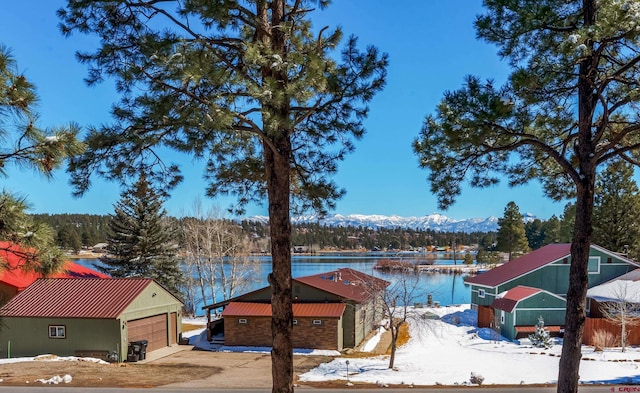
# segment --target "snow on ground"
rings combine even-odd
[[[384,384],[429,385],[467,385],[472,374],[485,378],[482,385],[556,383],[562,342],[558,340],[550,350],[532,347],[527,339],[516,342],[509,341],[496,335],[491,329],[480,329],[476,328],[477,314],[466,305],[434,308],[413,309],[417,317],[409,319],[411,340],[397,350],[394,369],[388,369],[388,355],[362,358],[341,358],[339,352],[307,349],[294,349],[295,355],[315,355],[336,356],[333,361],[321,365],[300,376],[301,381],[347,380],[347,368],[349,382],[364,382]],[[622,353],[618,347],[596,353],[592,347],[584,346],[580,368],[581,382],[592,384],[640,384],[640,348],[633,347]],[[250,352],[269,353],[270,347],[230,347],[208,343],[204,329],[206,322],[204,318],[183,319],[183,322],[204,327],[185,332],[182,337],[188,337],[190,344],[202,349],[229,352]],[[94,358],[60,357],[53,355],[43,355],[36,357],[0,359],[0,364],[39,360],[44,361],[87,361],[104,362]],[[379,342],[383,331],[379,330],[362,348],[363,352],[371,351]],[[43,378],[42,383],[69,383],[71,376],[56,376],[47,380]],[[427,312],[438,315],[440,320],[419,317]]]
[[[551,349],[546,350],[531,346],[528,339],[512,342],[496,336],[492,330],[474,327],[478,316],[466,305],[462,306],[413,310],[418,314],[429,311],[441,316],[440,320],[415,318],[410,320],[410,341],[397,350],[394,370],[388,368],[388,355],[366,358],[337,358],[300,376],[301,381],[347,380],[347,367],[350,382],[364,382],[384,384],[431,385],[459,385],[470,384],[469,380],[472,373],[484,378],[484,384],[520,384],[553,383],[557,382],[558,364],[561,352],[561,342],[557,341]],[[583,347],[583,359],[580,367],[581,383],[609,383],[613,384],[640,383],[640,348],[629,348],[625,354],[616,349],[595,353],[592,347]]]

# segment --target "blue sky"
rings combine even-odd
[[[347,195],[337,203],[334,213],[420,216],[438,212],[455,219],[494,216],[501,217],[508,202],[514,201],[523,213],[531,213],[543,219],[562,214],[564,203],[555,203],[544,197],[538,183],[511,189],[505,184],[482,190],[465,187],[456,204],[446,211],[440,211],[426,181],[428,173],[418,168],[418,161],[411,148],[411,143],[418,134],[424,117],[433,111],[445,91],[459,88],[465,75],[472,74],[502,82],[508,74],[507,64],[498,58],[495,47],[476,40],[472,21],[482,10],[480,0],[413,1],[405,0],[336,0],[328,9],[312,13],[314,26],[342,26],[345,36],[356,34],[361,46],[372,45],[389,54],[390,62],[386,89],[374,98],[366,122],[367,134],[357,144],[356,151],[340,164],[335,181],[347,190]],[[37,87],[40,98],[38,109],[41,126],[61,125],[72,121],[84,126],[109,122],[109,108],[118,97],[109,81],[95,87],[85,86],[86,68],[74,59],[75,50],[90,50],[96,47],[96,38],[76,34],[69,38],[62,37],[57,27],[58,21],[54,11],[65,4],[58,0],[6,1],[0,14],[0,43],[11,48],[20,69]],[[110,214],[120,194],[119,186],[96,178],[90,191],[81,198],[72,198],[67,175],[61,170],[50,181],[28,170],[12,169],[3,181],[3,188],[28,198],[33,213],[77,213]],[[195,199],[202,198],[204,206],[228,207],[230,199],[204,199],[205,184],[202,179],[201,165],[186,158],[181,162],[186,178],[165,204],[169,214],[179,216],[191,211]],[[248,215],[266,215],[266,204],[248,208]]]

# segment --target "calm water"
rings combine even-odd
[[[312,256],[301,256],[293,255],[292,260],[292,274],[294,278],[322,273],[346,267],[382,278],[393,283],[399,278],[397,274],[381,272],[373,268],[379,259],[390,259],[389,254],[378,253],[374,254],[368,253],[367,254]],[[465,275],[444,273],[418,273],[418,295],[414,302],[426,303],[428,295],[431,295],[433,300],[443,305],[470,303],[470,286],[464,283]],[[260,262],[260,279],[251,286],[247,291],[258,289],[268,285],[266,278],[271,271],[271,258],[266,256],[257,257]],[[98,260],[88,259],[79,259],[74,262],[90,267]],[[435,264],[453,264],[452,260],[435,259]],[[403,255],[404,260],[412,261],[410,256]],[[457,258],[457,264],[461,264],[461,258]],[[222,297],[218,295],[216,300],[221,301]]]

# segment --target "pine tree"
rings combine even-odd
[[[549,332],[544,326],[544,320],[542,316],[540,316],[537,324],[535,328],[535,332],[529,336],[530,341],[534,347],[541,348],[549,349],[553,346],[553,342]]]
[[[518,207],[513,201],[508,203],[505,208],[503,217],[498,220],[499,228],[497,234],[497,247],[498,251],[507,252],[509,256],[509,262],[512,258],[513,253],[523,253],[529,250],[528,242],[525,231],[525,226],[522,215],[519,211]]]
[[[596,188],[594,212],[594,227],[593,242],[605,248],[620,253],[627,252],[632,256],[639,256],[640,221],[640,191],[633,177],[633,166],[623,161],[616,161],[609,165],[600,175],[596,184]]]
[[[0,44],[0,147],[0,177],[6,176],[5,168],[11,165],[33,169],[45,176],[50,177],[53,171],[61,166],[65,159],[82,151],[83,145],[76,140],[76,135],[79,131],[76,125],[45,130],[38,127],[34,106],[38,98],[34,86],[26,77],[18,71],[17,63],[7,48]],[[0,240],[8,241],[10,245],[2,250],[17,255],[25,261],[25,267],[46,275],[57,270],[64,261],[61,251],[55,245],[54,232],[49,226],[34,221],[26,212],[29,206],[25,198],[19,197],[4,189],[0,194]]]
[[[114,122],[97,128],[88,138],[89,151],[73,163],[73,183],[80,194],[86,190],[93,172],[117,180],[131,176],[140,161],[154,160],[152,169],[171,186],[181,180],[179,166],[166,162],[168,149],[206,159],[207,196],[230,194],[237,197],[239,211],[249,202],[268,202],[272,273],[268,276],[272,291],[272,372],[273,392],[289,393],[293,391],[291,239],[291,211],[312,209],[322,213],[335,207],[335,202],[345,192],[330,179],[337,172],[338,164],[363,135],[368,103],[385,84],[387,57],[372,46],[359,51],[356,37],[349,37],[340,55],[335,54],[342,37],[341,29],[312,29],[311,16],[315,8],[329,5],[327,0],[257,0],[128,2],[68,0],[66,9],[59,10],[62,34],[85,33],[99,37],[97,50],[78,53],[79,60],[89,65],[89,84],[114,79],[122,96],[113,111]]]
[[[108,256],[101,259],[102,265],[99,269],[114,277],[145,277],[154,278],[174,293],[178,294],[178,287],[182,278],[179,262],[175,255],[177,251],[177,231],[169,225],[166,212],[162,207],[163,202],[158,192],[154,190],[144,174],[140,174],[136,183],[122,193],[120,200],[114,205],[114,213],[109,221]]]
[[[575,216],[571,241],[571,262],[567,292],[565,331],[557,387],[558,393],[576,393],[578,388],[582,336],[586,318],[589,256],[592,237],[595,184],[598,171],[610,161],[619,158],[638,166],[637,155],[640,148],[640,132],[637,108],[640,103],[640,32],[637,27],[640,16],[640,7],[637,1],[590,0],[572,1],[544,0],[488,0],[483,3],[487,10],[476,18],[477,37],[498,46],[498,54],[508,62],[512,71],[502,86],[470,75],[462,88],[445,93],[434,114],[427,117],[414,147],[422,166],[429,170],[430,188],[438,196],[441,209],[450,206],[461,192],[463,182],[475,187],[490,187],[506,176],[510,185],[520,185],[535,180],[542,184],[545,195],[556,200],[571,199],[575,204]]]

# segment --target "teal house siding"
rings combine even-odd
[[[514,339],[518,338],[518,334],[517,327],[521,326],[528,327],[536,325],[540,317],[543,318],[546,326],[560,326],[564,324],[566,304],[565,299],[546,291],[535,288],[522,286],[518,286],[502,294],[500,298],[496,299],[493,305],[499,323],[501,335],[509,339]]]
[[[472,293],[471,300],[472,304],[478,306],[491,305],[491,297],[480,298],[477,293],[481,287],[488,294],[499,294],[517,286],[526,286],[543,289],[559,296],[566,296],[569,280],[569,272],[571,261],[569,244],[553,244],[534,251],[526,255],[477,276],[467,279],[467,283],[471,284]],[[589,262],[589,287],[601,284],[640,267],[637,263],[592,244]],[[511,264],[524,265],[519,268]]]
[[[515,338],[517,326],[533,326],[537,324],[539,316],[543,316],[546,325],[563,326],[566,306],[564,302],[569,284],[569,270],[571,265],[570,244],[550,244],[474,277],[469,278],[465,281],[471,285],[471,308],[478,310],[478,327],[491,327],[493,323],[499,324],[504,337]],[[638,263],[596,245],[591,245],[588,267],[589,288],[602,284],[640,267]],[[505,300],[500,300],[505,293],[520,287],[524,287],[542,290],[547,292],[535,296],[529,292],[526,298],[511,299],[513,304],[504,305]]]
[[[475,285],[471,285],[471,300],[472,304],[487,306],[490,306],[494,300],[496,296],[496,288],[489,288]]]

